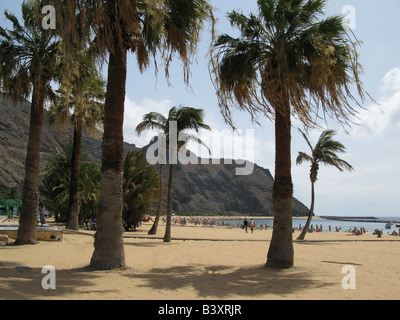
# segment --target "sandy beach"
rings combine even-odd
[[[93,231],[83,231],[79,234],[65,231],[62,242],[42,242],[33,246],[0,246],[0,299],[62,299],[75,300],[79,299],[108,300],[125,299],[136,300],[227,300],[302,299],[400,299],[400,237],[384,235],[381,239],[374,235],[350,236],[346,233],[326,232],[308,234],[305,242],[294,242],[295,266],[284,271],[264,268],[272,230],[255,230],[253,234],[240,229],[229,229],[225,227],[205,227],[197,225],[173,226],[171,243],[163,243],[164,225],[160,225],[157,236],[147,236],[151,223],[144,223],[137,232],[126,232],[124,236],[127,269],[110,271],[92,271],[87,268],[93,251]],[[43,290],[42,285],[42,267],[52,265],[56,271],[56,289]],[[341,273],[346,266],[353,268],[355,289],[345,289],[341,282],[349,273]],[[299,232],[294,232],[295,240]]]

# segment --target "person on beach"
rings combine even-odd
[[[45,218],[45,212],[44,208],[42,204],[39,204],[39,215],[41,226],[46,223]]]
[[[13,221],[13,213],[12,209],[10,209],[8,214],[8,218],[6,218],[10,221]]]
[[[248,229],[247,231],[248,226],[248,222],[246,218],[245,219],[243,223],[244,228],[246,233],[248,233]]]
[[[251,218],[250,225],[251,233],[253,233],[255,226],[255,221],[252,219]]]

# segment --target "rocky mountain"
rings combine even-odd
[[[269,170],[254,164],[253,174],[246,176],[235,175],[237,164],[226,164],[227,160],[221,159],[218,164],[193,164],[185,165],[179,164],[175,166],[174,175],[173,211],[180,212],[240,214],[256,214],[266,216],[271,216],[273,212],[272,207],[272,195],[273,177]],[[25,160],[29,129],[30,103],[26,102],[16,106],[0,97],[0,188],[6,188],[16,187],[22,191]],[[70,130],[60,132],[45,119],[42,135],[41,161],[49,154],[61,150],[63,145],[71,136]],[[82,144],[84,150],[96,163],[101,164],[101,140],[85,135]],[[308,214],[308,208],[296,199],[293,199],[293,216],[304,216]],[[125,153],[137,148],[133,144],[125,143]],[[168,166],[165,166],[163,177],[166,184],[168,178]]]
[[[234,215],[241,215],[243,214],[252,215],[273,216],[272,196],[273,178],[269,170],[256,165],[252,174],[247,176],[245,175],[240,176],[236,175],[235,171],[238,166],[235,164],[227,164],[221,159],[220,164],[176,165],[176,169],[174,169],[174,176],[173,203],[173,207],[176,211],[205,212],[215,212],[228,213]],[[304,216],[308,215],[308,208],[297,199],[293,199],[293,216]],[[166,182],[168,169],[166,169],[163,176]]]

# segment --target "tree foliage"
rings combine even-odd
[[[21,7],[22,11],[23,24],[20,23],[15,15],[7,11],[4,12],[5,18],[13,24],[13,30],[7,30],[0,26],[0,84],[1,90],[12,97],[14,102],[19,102],[21,98],[28,98],[33,91],[37,96],[41,90],[32,90],[35,88],[43,87],[46,95],[54,98],[54,94],[49,83],[53,79],[58,60],[59,50],[59,43],[56,39],[55,33],[51,30],[44,30],[41,25],[35,18],[33,7],[23,2]]]
[[[57,67],[57,76],[61,84],[55,95],[56,100],[51,105],[48,114],[50,122],[55,124],[59,130],[63,130],[69,124],[76,126],[81,123],[94,137],[98,137],[102,122],[104,118],[104,110],[105,88],[106,84],[99,70],[94,57],[88,48],[78,51],[78,49],[74,52],[75,58],[75,62],[72,69],[68,65],[63,62],[65,55],[65,50],[61,45],[61,62]]]
[[[150,166],[146,159],[146,156],[136,149],[127,154],[124,159],[123,188],[123,200],[124,204],[123,209],[123,220],[125,221],[127,229],[131,227],[135,228],[145,215],[149,213],[155,200],[157,200],[159,184],[159,175],[153,166]]]
[[[48,209],[54,213],[58,222],[67,222],[69,215],[69,201],[71,178],[71,165],[73,144],[71,139],[64,147],[62,151],[59,150],[47,158],[45,162],[44,174],[42,180],[41,194],[43,198],[43,202]],[[98,203],[100,192],[100,186],[101,174],[99,166],[91,161],[87,154],[83,153],[81,159],[80,167],[79,188],[80,212],[79,219],[81,221],[95,217],[95,211]]]
[[[120,0],[113,1],[95,0],[49,0],[48,2],[57,8],[57,24],[66,47],[67,57],[73,57],[72,51],[84,42],[89,43],[93,42],[93,50],[101,59],[105,59],[108,52],[115,50],[115,45],[135,53],[140,71],[143,72],[149,66],[151,58],[158,54],[164,63],[165,76],[169,78],[169,66],[175,54],[179,56],[183,63],[185,83],[189,83],[190,71],[190,66],[196,53],[201,30],[206,20],[212,20],[212,7],[204,0],[140,0],[136,1]],[[157,71],[159,63],[154,59]],[[74,62],[69,58],[70,63]]]

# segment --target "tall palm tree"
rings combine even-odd
[[[53,0],[49,2],[55,6],[57,14],[57,25],[67,46],[67,54],[84,39],[88,43],[94,39],[96,44],[95,51],[104,57],[108,54],[108,73],[104,125],[102,165],[102,179],[101,196],[98,211],[98,227],[95,238],[95,247],[90,266],[99,269],[111,269],[125,266],[125,256],[123,247],[122,210],[123,202],[122,197],[123,131],[124,109],[127,70],[127,54],[129,50],[136,54],[140,71],[144,71],[150,62],[150,58],[160,52],[165,64],[167,77],[170,62],[176,52],[183,62],[185,73],[185,81],[188,82],[189,68],[192,58],[196,51],[200,31],[205,20],[210,17],[210,7],[205,0],[167,0],[155,1],[141,0],[137,1],[119,0],[95,0],[90,2],[83,0]]]
[[[168,121],[164,116],[160,114],[155,112],[151,112],[143,116],[143,121],[137,126],[136,131],[139,136],[144,130],[149,129],[157,129],[161,131],[166,137],[169,132],[169,125]],[[163,185],[163,173],[164,163],[161,161],[159,161],[159,198],[158,203],[157,210],[154,222],[152,226],[148,232],[149,235],[155,235],[157,232],[159,221],[161,215],[163,199],[163,194],[164,190]],[[157,155],[160,157],[163,155],[159,154]],[[160,148],[157,152],[161,152]]]
[[[356,46],[346,32],[340,16],[322,18],[325,0],[258,0],[258,15],[252,14],[248,17],[235,11],[228,14],[231,24],[242,33],[236,38],[223,34],[216,39],[212,53],[211,68],[218,95],[220,108],[227,123],[234,127],[231,112],[232,106],[250,113],[254,121],[259,123],[259,116],[265,116],[275,121],[275,177],[273,190],[274,226],[266,265],[273,267],[292,267],[294,262],[294,255],[292,233],[292,207],[293,189],[291,173],[291,116],[298,118],[306,126],[316,126],[318,118],[329,115],[344,124],[351,124],[350,119],[357,111],[354,106],[360,107],[365,97],[359,76],[361,69],[357,60]],[[360,102],[352,95],[351,87],[355,83],[362,102]]]
[[[23,1],[22,8],[23,25],[19,22],[15,15],[5,12],[5,16],[13,25],[13,30],[8,30],[0,27],[0,79],[1,90],[12,94],[15,102],[24,96],[28,98],[31,94],[31,106],[30,125],[25,166],[25,173],[19,231],[15,243],[20,245],[37,243],[36,228],[36,223],[38,211],[38,190],[40,163],[40,152],[41,136],[44,113],[44,105],[46,97],[51,92],[50,82],[53,78],[58,52],[58,44],[52,30],[43,30],[40,21],[34,18],[33,7]]]
[[[73,70],[63,71],[64,66],[60,66],[61,88],[57,105],[53,105],[49,112],[49,119],[59,125],[66,123],[66,118],[70,118],[73,128],[73,147],[70,189],[70,211],[66,229],[79,230],[79,190],[80,162],[82,138],[84,128],[95,135],[98,135],[98,129],[104,118],[104,108],[105,84],[97,69],[94,58],[90,54],[89,49],[84,50],[76,53],[76,63]]]
[[[173,174],[174,164],[171,160],[173,153],[177,154],[178,150],[185,146],[187,142],[194,141],[208,148],[199,138],[191,134],[182,131],[194,129],[197,133],[201,128],[210,130],[209,126],[203,123],[203,110],[187,107],[172,107],[169,112],[168,119],[158,112],[152,112],[144,115],[143,120],[137,127],[136,130],[138,134],[147,129],[158,129],[164,134],[169,152],[169,157],[170,161],[169,168],[168,193],[167,200],[167,208],[166,212],[167,216],[166,230],[165,231],[164,242],[171,242],[171,224],[172,204]],[[162,192],[162,179],[161,177],[163,164],[160,161],[160,188],[158,208],[154,224],[152,228],[154,233],[156,233],[161,211],[163,193]],[[170,127],[176,124],[176,137],[180,137],[180,140],[175,143],[170,142],[170,134],[174,129]],[[174,145],[177,149],[173,149]]]
[[[306,234],[309,228],[314,213],[315,191],[314,187],[316,182],[320,163],[327,165],[336,167],[341,173],[345,170],[351,171],[355,169],[350,164],[344,160],[339,158],[337,154],[338,152],[343,153],[347,149],[338,141],[333,140],[333,136],[337,133],[333,130],[326,130],[322,132],[314,148],[312,146],[307,135],[299,129],[299,130],[309,146],[311,151],[311,155],[300,151],[296,160],[296,164],[299,165],[305,161],[311,162],[310,176],[311,188],[311,202],[309,215],[305,226],[301,233],[296,240],[304,240]]]

